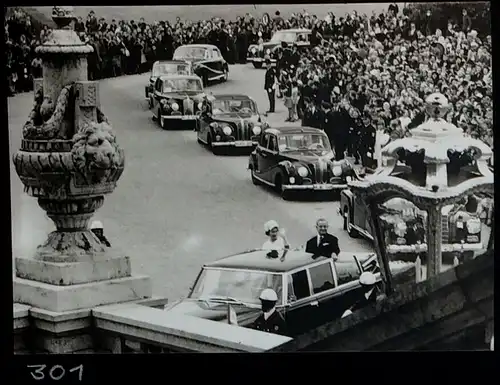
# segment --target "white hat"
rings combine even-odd
[[[103,229],[103,225],[102,222],[101,222],[97,220],[98,221],[93,221],[91,224],[91,229]]]
[[[374,285],[376,283],[376,279],[374,274],[369,272],[363,272],[360,277],[359,280],[359,281],[361,285],[370,286]]]
[[[338,86],[336,86],[333,88],[333,92],[337,94],[340,94],[340,90]]]
[[[276,292],[272,289],[271,289],[267,288],[269,289],[264,289],[261,293],[259,298],[260,300],[269,301],[275,301],[275,303],[278,299]]]
[[[274,228],[279,228],[279,224],[274,220],[270,220],[266,222],[264,226],[265,232],[271,231]]]

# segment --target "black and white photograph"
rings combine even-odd
[[[461,351],[494,351],[494,179],[492,26],[490,2],[410,2],[402,3],[375,3],[71,6],[5,7],[6,109],[8,117],[12,241],[13,347],[14,355],[109,354]],[[32,371],[33,380],[61,380],[69,371],[61,366]]]

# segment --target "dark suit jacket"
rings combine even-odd
[[[306,246],[306,252],[317,256],[332,257],[332,253],[336,253],[337,255],[341,252],[338,243],[338,238],[332,235],[327,233],[321,241],[318,246],[317,240],[317,236],[314,237],[307,241]]]

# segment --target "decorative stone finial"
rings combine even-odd
[[[54,6],[52,10],[52,18],[55,23],[59,29],[67,29],[75,18],[73,11],[73,6]]]
[[[450,106],[447,98],[443,94],[439,93],[433,93],[427,97],[425,101],[426,107],[425,107],[428,114],[432,119],[436,119],[443,118],[449,110]]]

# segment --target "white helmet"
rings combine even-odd
[[[102,222],[101,222],[97,220],[98,221],[93,221],[91,224],[91,230],[94,229],[103,229],[103,225]]]
[[[360,277],[359,280],[359,281],[361,285],[370,286],[374,285],[376,282],[376,278],[374,274],[369,272],[363,272]]]
[[[276,302],[278,299],[276,292],[272,289],[266,288],[268,289],[264,289],[261,293],[259,299],[265,301],[272,301]]]

